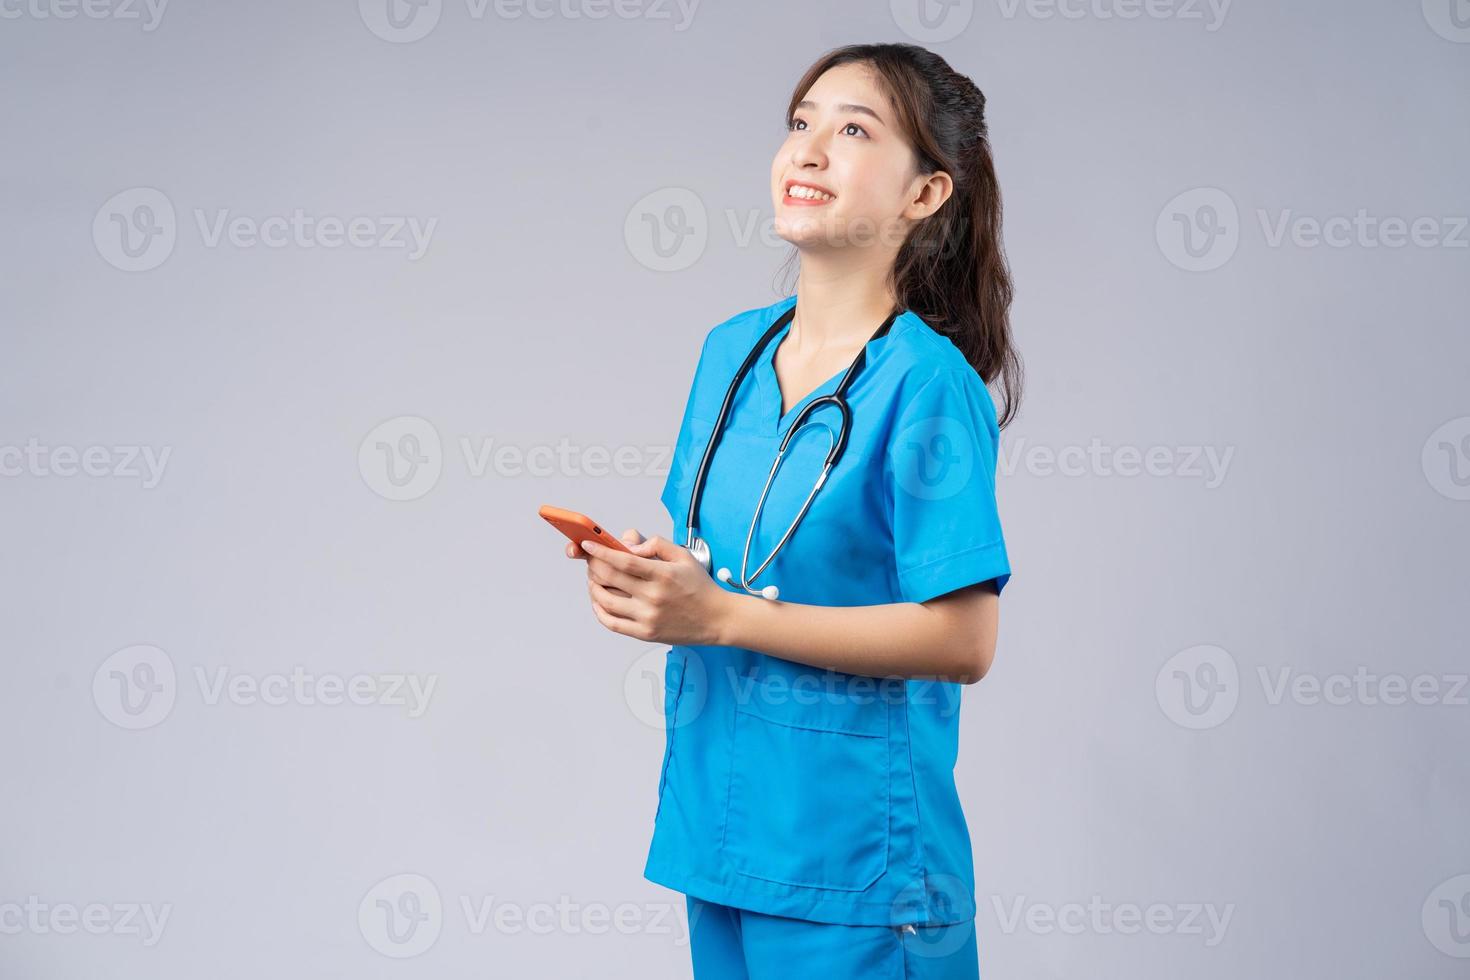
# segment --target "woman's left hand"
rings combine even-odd
[[[588,589],[595,615],[604,626],[615,632],[651,642],[679,645],[717,645],[730,593],[719,587],[687,549],[659,536],[627,545],[633,554],[629,554],[586,540]]]

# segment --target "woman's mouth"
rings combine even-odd
[[[783,203],[792,206],[819,206],[831,203],[836,197],[829,191],[817,185],[793,181],[788,181],[783,196]]]

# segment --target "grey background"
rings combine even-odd
[[[1461,977],[1470,965],[1470,777],[1465,636],[1470,408],[1466,232],[1452,227],[1470,211],[1470,38],[1443,3],[1234,3],[1221,19],[1185,0],[1125,20],[1119,4],[932,7],[943,40],[924,35],[903,3],[708,3],[593,18],[585,1],[540,18],[444,1],[432,30],[411,43],[374,34],[374,3],[172,2],[152,28],[122,16],[59,18],[59,0],[29,0],[0,19],[0,269],[0,447],[146,447],[171,454],[156,486],[117,470],[68,476],[29,462],[0,477],[3,793],[0,815],[0,975],[7,977],[689,977],[682,897],[641,879],[663,742],[656,679],[664,649],[607,633],[590,614],[582,574],[534,511],[550,501],[650,533],[672,533],[658,496],[702,336],[718,320],[779,298],[784,247],[737,231],[770,224],[768,175],[791,85],[825,47],[878,39],[927,42],[986,91],[1018,295],[1013,319],[1030,378],[1022,416],[1002,437],[1001,511],[1013,564],[994,671],[964,694],[959,781],[975,845],[981,974],[992,978]],[[428,250],[207,245],[194,212],[437,219]],[[428,708],[207,698],[195,672],[260,679],[299,668],[315,676],[436,675]],[[108,201],[131,188],[156,188],[176,210],[174,249],[150,271],[123,271]],[[1377,219],[1436,218],[1437,245],[1271,243],[1282,213],[1321,220],[1362,210]],[[369,433],[406,415],[426,419],[440,438],[438,481],[411,500],[392,500]],[[144,728],[122,728],[109,657],[139,644],[158,649],[174,672],[172,710]],[[419,956],[386,956],[374,897],[402,892],[400,874],[423,875],[443,902]],[[1432,704],[1383,704],[1371,684],[1335,705],[1272,692],[1282,671],[1320,681],[1361,671],[1432,679]],[[1052,471],[1038,455],[1096,442],[1103,447],[1162,447],[1160,475]],[[462,443],[576,449],[541,474],[468,465]],[[1214,188],[1237,210],[1198,272],[1169,227],[1207,227]],[[14,917],[31,898],[50,907],[109,907],[102,935]],[[1088,905],[1161,907],[1174,924],[1130,933],[1115,911],[1071,917]],[[152,946],[117,920],[128,902],[170,911]],[[624,474],[587,476],[588,447],[632,447]],[[1205,446],[1233,454],[1215,486],[1183,464]],[[465,915],[488,900],[552,927]],[[686,244],[662,270],[648,224]],[[1222,938],[1188,907],[1230,910]]]

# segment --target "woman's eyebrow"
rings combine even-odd
[[[854,113],[868,115],[882,124],[882,118],[873,110],[865,105],[841,103],[836,105],[836,110],[841,113]],[[810,100],[803,100],[798,102],[796,108],[801,109],[816,109],[818,104]]]

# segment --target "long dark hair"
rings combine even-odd
[[[953,70],[941,56],[915,45],[886,43],[843,46],[826,53],[808,69],[794,89],[786,115],[788,127],[799,103],[819,77],[832,68],[852,62],[869,65],[883,83],[899,117],[897,122],[915,151],[919,173],[948,172],[954,184],[953,193],[940,209],[915,227],[900,248],[890,274],[890,286],[903,308],[911,309],[955,344],[987,385],[993,384],[1002,399],[997,424],[1004,426],[1017,414],[1022,384],[1022,366],[1011,337],[1008,313],[1014,290],[1001,240],[1002,203],[988,140],[984,96],[971,79]]]

